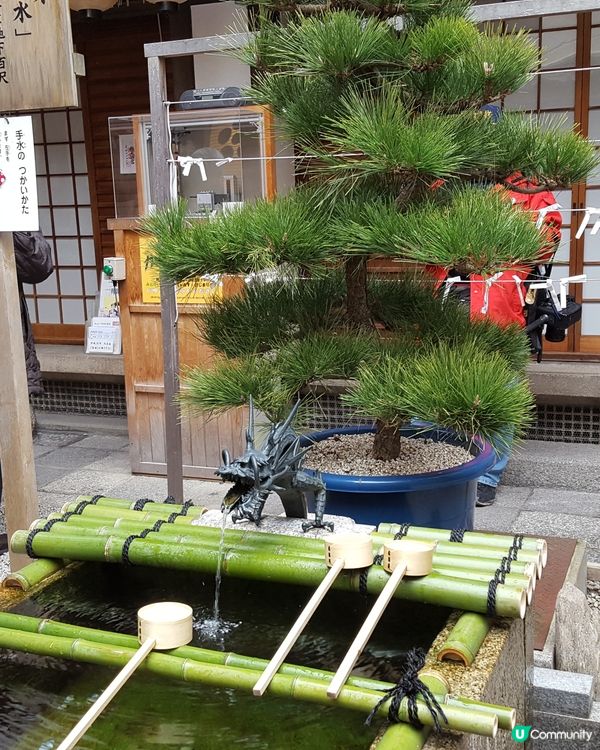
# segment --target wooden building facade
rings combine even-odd
[[[115,216],[108,124],[108,117],[145,113],[149,110],[145,43],[193,36],[191,8],[198,2],[183,2],[174,13],[157,14],[156,6],[133,0],[91,20],[73,17],[74,46],[86,59],[86,76],[80,79],[81,109],[34,112],[42,229],[54,247],[56,271],[46,282],[26,290],[37,341],[47,343],[83,343],[85,321],[93,312],[102,258],[114,254],[114,237],[106,222]],[[505,100],[504,107],[562,119],[566,127],[576,126],[583,134],[600,143],[600,10],[503,21],[510,27],[525,28],[539,46],[543,68],[525,88]],[[588,182],[556,196],[565,211],[563,237],[554,272],[555,278],[584,273],[591,279],[583,286],[572,287],[576,297],[584,303],[583,321],[571,330],[565,343],[553,349],[555,357],[600,360],[600,234],[593,235],[591,226],[579,240],[574,237],[586,206],[600,207],[600,169]],[[170,97],[177,98],[183,91],[195,87],[193,59],[181,57],[169,70]]]

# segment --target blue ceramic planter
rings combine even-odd
[[[348,516],[361,523],[376,525],[382,522],[409,523],[422,526],[452,529],[456,528],[473,529],[477,479],[491,468],[495,461],[495,453],[489,444],[476,440],[471,448],[473,459],[462,465],[445,470],[407,476],[362,476],[321,473],[327,489],[327,513]],[[414,426],[401,429],[402,434],[407,437],[415,435],[457,445],[465,445],[453,431],[440,428],[426,428]],[[342,429],[332,429],[308,435],[302,440],[305,445],[323,440],[337,434],[356,434],[375,431],[371,426],[362,426]],[[309,511],[314,511],[309,502]]]

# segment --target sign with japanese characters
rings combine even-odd
[[[38,205],[32,118],[28,116],[11,118],[0,118],[0,231],[37,231],[39,227]]]
[[[78,106],[78,101],[68,0],[0,0],[0,113],[45,108]]]
[[[223,298],[223,281],[219,275],[210,275],[197,278],[185,284],[178,284],[176,290],[176,296],[177,304],[183,305],[188,304],[192,305],[209,304]],[[142,303],[160,303],[161,299],[160,292],[160,282],[157,270],[148,264],[148,260],[150,253],[147,240],[142,237],[139,241],[142,283]]]

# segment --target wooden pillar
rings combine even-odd
[[[0,233],[0,353],[0,458],[2,473],[2,491],[8,537],[17,529],[26,529],[39,514],[33,448],[30,411],[25,363],[22,328],[12,233]],[[27,556],[10,553],[11,568],[14,572],[30,561]]]
[[[176,403],[176,397],[179,391],[179,362],[176,295],[174,285],[161,277],[161,313],[164,368],[164,404],[167,475],[168,494],[183,502],[183,475],[182,438],[179,409]],[[170,185],[170,165],[168,161],[170,153],[168,118],[165,102],[167,98],[166,73],[166,64],[164,58],[156,57],[148,57],[148,68],[152,132],[155,202],[158,208],[166,206],[171,202]]]

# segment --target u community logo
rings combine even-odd
[[[518,743],[522,743],[526,741],[529,737],[531,730],[532,726],[520,725],[516,725],[512,731],[512,737],[514,741]]]
[[[525,743],[528,739],[543,740],[572,740],[585,741],[589,742],[592,738],[593,732],[588,730],[566,731],[545,731],[533,729],[531,725],[516,725],[512,731],[512,737],[515,742],[520,743]]]

